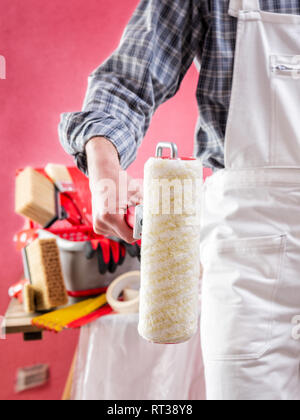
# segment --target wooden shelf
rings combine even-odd
[[[10,303],[4,318],[3,329],[3,333],[7,335],[9,334],[22,333],[24,334],[24,339],[37,339],[41,338],[42,330],[36,327],[31,324],[32,319],[40,314],[31,314],[29,315],[24,312],[23,305],[16,299],[12,299]]]

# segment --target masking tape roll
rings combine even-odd
[[[107,291],[107,301],[114,311],[123,314],[139,313],[139,295],[132,300],[127,301],[123,301],[117,300],[123,291],[131,286],[135,286],[140,284],[140,271],[132,271],[120,276],[116,280],[112,282]]]

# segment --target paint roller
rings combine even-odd
[[[73,190],[72,179],[67,168],[62,165],[48,164],[45,169],[44,173],[28,167],[19,173],[16,179],[15,200],[15,212],[39,224],[45,228],[49,228],[55,221],[67,219],[71,224],[76,225],[82,224],[82,216],[73,201],[70,195]]]
[[[201,191],[203,179],[203,171],[201,163],[197,160],[189,158],[178,159],[177,145],[171,143],[161,143],[157,145],[156,158],[150,158],[145,166],[144,181],[144,205],[136,207],[134,234],[135,239],[140,239],[142,232],[140,309],[139,334],[149,342],[164,344],[175,344],[187,341],[197,332],[199,316],[200,245],[200,213]],[[171,150],[171,158],[164,158],[163,153],[166,148]]]

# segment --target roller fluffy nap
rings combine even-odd
[[[143,338],[156,343],[178,343],[186,341],[192,337],[197,330],[198,322],[198,300],[200,269],[199,244],[200,240],[200,211],[202,175],[202,167],[200,162],[196,161],[173,160],[157,159],[153,158],[148,161],[145,167],[143,238],[142,251],[141,276],[140,313],[139,333]],[[167,182],[174,186],[169,191],[160,186]],[[165,214],[168,207],[170,201],[170,214]],[[182,214],[176,214],[181,204]]]

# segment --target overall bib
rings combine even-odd
[[[229,13],[238,19],[238,30],[232,95],[225,144],[225,168],[208,178],[204,186],[202,220],[201,258],[203,267],[203,281],[202,336],[207,388],[207,399],[212,400],[300,400],[300,394],[300,111],[300,16],[261,12],[258,0],[231,0]]]

